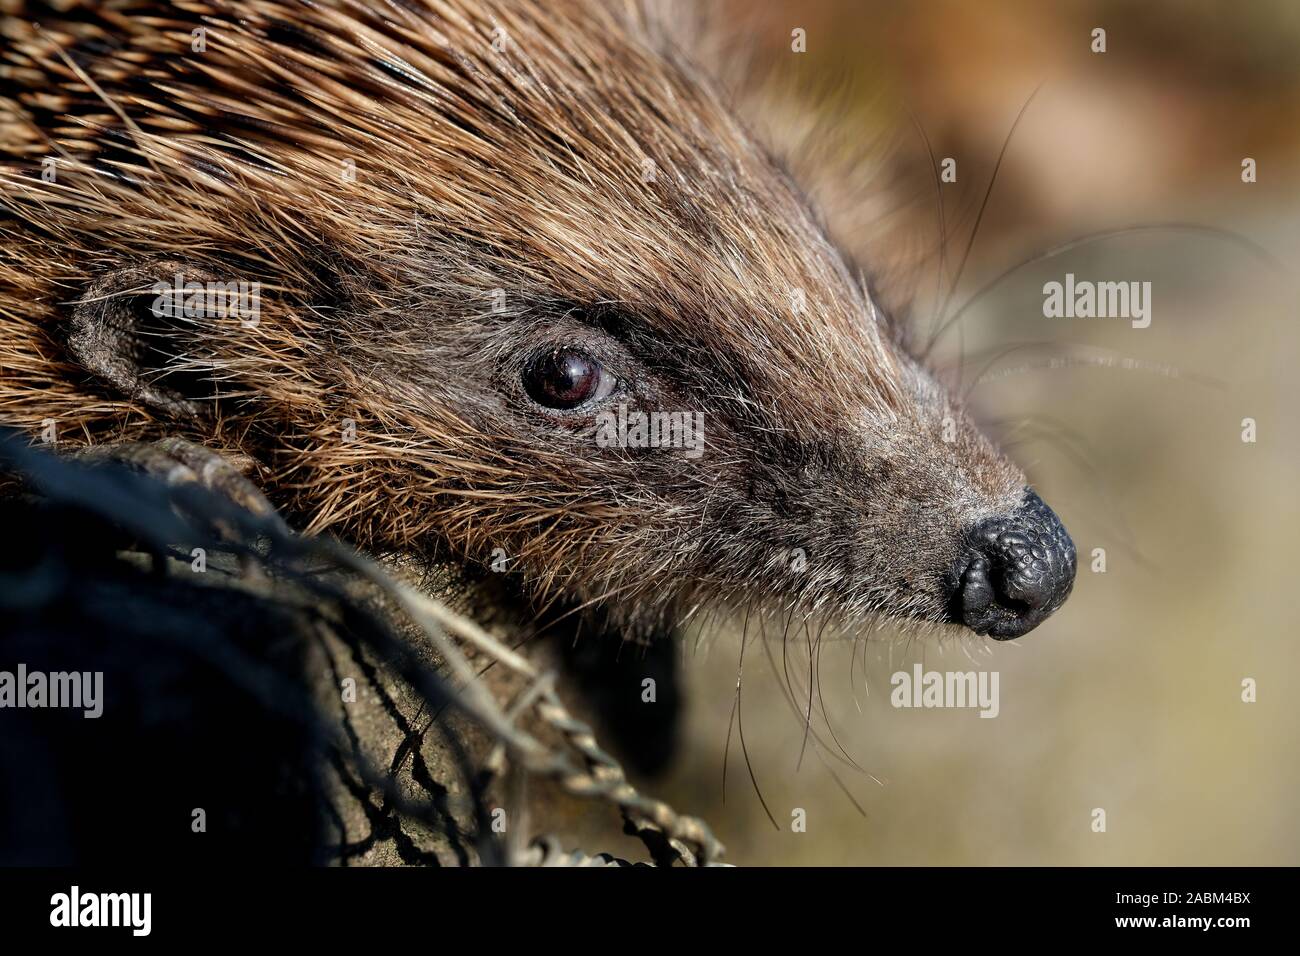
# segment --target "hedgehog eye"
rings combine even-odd
[[[537,403],[548,408],[569,410],[606,396],[611,392],[615,383],[614,379],[595,358],[576,348],[565,347],[550,349],[535,356],[524,369],[523,382],[528,395]]]

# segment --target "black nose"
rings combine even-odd
[[[1028,489],[1019,509],[1009,515],[987,520],[972,530],[967,539],[969,550],[958,570],[952,615],[977,633],[1004,640],[1025,635],[1063,605],[1072,588],[1076,572],[1076,553],[1072,540],[1053,511],[1033,491]]]

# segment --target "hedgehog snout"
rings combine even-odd
[[[1021,504],[1014,513],[985,520],[967,533],[965,554],[951,575],[952,591],[950,610],[952,620],[1000,641],[1023,636],[1062,606],[1072,589],[1077,567],[1075,546],[1056,514],[1029,488]]]

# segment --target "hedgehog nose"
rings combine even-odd
[[[1076,552],[1072,541],[1055,513],[1031,489],[1027,489],[1022,505],[1011,515],[986,520],[972,530],[967,539],[969,550],[961,570],[954,598],[953,616],[977,633],[1003,640],[1024,636],[1062,605],[1072,589],[1076,571]]]

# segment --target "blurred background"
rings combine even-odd
[[[834,232],[876,277],[890,306],[908,315],[924,341],[948,296],[995,164],[1016,116],[1037,88],[1008,148],[948,313],[991,283],[936,344],[934,360],[1061,515],[1081,554],[1075,594],[1058,615],[1019,642],[908,639],[884,630],[856,641],[823,642],[815,669],[820,678],[812,725],[829,746],[818,757],[785,693],[778,634],[771,634],[776,670],[753,640],[746,649],[741,713],[747,762],[732,718],[740,640],[736,628],[714,629],[683,646],[688,708],[680,760],[650,791],[710,822],[737,864],[1300,864],[1300,678],[1297,569],[1300,376],[1296,265],[1300,258],[1300,4],[1279,2],[875,2],[731,3],[718,9],[732,53],[713,62],[744,65],[729,80],[753,126],[775,138],[797,171],[834,160],[846,180],[812,185]],[[998,670],[1002,713],[983,720],[972,710],[892,709],[889,676],[919,663],[936,670]],[[1044,319],[1042,285],[1070,272],[1083,280],[1152,282],[1152,326],[1135,330],[1123,319]],[[958,181],[942,187],[945,256],[928,139],[936,158],[956,157]],[[808,654],[802,638],[788,649],[796,699],[807,700]],[[1128,228],[1009,273],[1007,269],[1065,243]],[[806,30],[807,53],[790,52],[792,29]],[[1242,703],[1242,679],[1257,681],[1258,702]],[[1242,419],[1257,421],[1258,441],[1242,443]],[[1243,158],[1256,160],[1258,182],[1242,183]],[[1090,52],[1095,27],[1106,29],[1106,53]],[[806,811],[806,833],[790,832],[794,808]],[[1092,832],[1094,807],[1106,810],[1106,833]],[[832,734],[861,771],[835,758]],[[1106,572],[1091,570],[1096,548],[1105,549]],[[1160,222],[1204,227],[1130,229]]]

